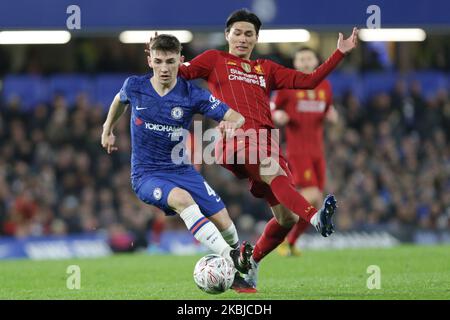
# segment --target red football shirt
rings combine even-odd
[[[323,125],[326,113],[332,103],[332,93],[331,86],[328,80],[323,80],[314,90],[281,90],[277,92],[273,99],[275,108],[283,110],[289,115],[290,120],[285,128],[287,147],[287,154],[294,154],[305,153],[317,156],[323,155]]]
[[[201,78],[207,81],[209,88],[213,95],[227,104],[245,117],[246,121],[242,129],[274,128],[271,117],[270,104],[270,90],[285,89],[310,89],[316,86],[334,69],[345,55],[337,49],[334,53],[320,66],[312,74],[306,74],[280,65],[270,60],[265,59],[249,60],[242,59],[223,51],[215,50],[208,50],[181,66],[179,72],[181,76],[188,80],[192,79]]]

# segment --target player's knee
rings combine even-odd
[[[263,181],[268,184],[270,184],[274,178],[280,175],[286,175],[286,174],[279,164],[274,158],[270,157],[263,159],[260,164],[259,170],[260,176],[262,180]]]
[[[178,213],[179,213],[188,207],[194,204],[195,204],[195,202],[192,197],[186,190],[179,188],[175,188],[170,192],[168,200],[168,204]]]

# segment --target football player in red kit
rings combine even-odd
[[[250,60],[251,54],[257,42],[261,23],[257,16],[244,8],[231,14],[226,23],[225,36],[229,46],[228,52],[217,50],[208,50],[181,66],[179,72],[185,79],[201,78],[207,81],[210,90],[214,96],[223,101],[245,117],[245,124],[241,127],[245,132],[241,136],[238,132],[232,141],[226,141],[218,144],[219,163],[232,172],[239,178],[247,178],[250,184],[250,191],[255,197],[264,198],[272,209],[274,216],[267,224],[263,233],[255,245],[248,272],[245,278],[252,287],[256,287],[259,261],[283,242],[290,229],[300,218],[311,223],[322,236],[327,237],[334,232],[332,217],[336,209],[336,201],[332,195],[326,197],[322,208],[318,210],[307,201],[295,188],[286,161],[278,152],[279,146],[271,130],[274,129],[270,107],[270,94],[272,90],[283,89],[311,89],[317,86],[357,44],[357,28],[353,29],[352,35],[346,40],[340,32],[337,43],[337,48],[329,58],[312,73],[306,74],[280,65],[270,60],[262,59]],[[247,161],[247,153],[252,157],[256,151],[258,157],[255,162]],[[256,132],[256,138],[247,139],[248,131]],[[240,159],[244,149],[244,162]],[[265,135],[267,139],[259,139]]]
[[[277,91],[273,100],[272,118],[275,124],[280,127],[285,127],[285,135],[287,147],[286,152],[290,169],[293,177],[293,182],[305,199],[318,208],[323,200],[323,190],[325,182],[325,161],[323,141],[323,128],[325,120],[336,124],[338,117],[337,113],[332,103],[332,93],[331,86],[328,80],[323,80],[314,90],[292,90],[287,89]],[[306,74],[313,72],[320,62],[317,53],[309,48],[302,48],[296,52],[293,62],[295,69]],[[287,244],[279,247],[281,255],[298,255],[299,251],[294,247],[299,236],[309,227],[310,223],[300,218],[287,236]]]

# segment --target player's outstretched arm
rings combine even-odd
[[[342,53],[346,54],[353,50],[357,45],[357,39],[358,29],[354,26],[351,36],[345,40],[342,33],[339,33],[339,35],[337,45],[337,49],[341,51]]]
[[[347,54],[357,47],[357,39],[358,29],[354,28],[351,36],[345,39],[342,33],[339,33],[337,48],[329,58],[311,73],[308,74],[278,65],[277,66],[274,72],[274,89],[313,89],[333,71],[344,57]]]
[[[225,114],[222,121],[219,124],[218,128],[225,137],[228,138],[232,137],[236,129],[240,128],[245,122],[245,118],[239,113],[230,108]]]
[[[103,130],[101,140],[102,147],[106,149],[109,154],[114,151],[119,150],[115,145],[115,137],[113,133],[113,130],[118,121],[127,108],[127,105],[120,101],[120,96],[118,93],[114,98],[109,109],[106,121],[103,125]]]

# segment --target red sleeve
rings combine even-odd
[[[325,84],[326,102],[326,109],[325,113],[328,112],[333,103],[333,94],[331,86],[331,84],[328,80],[324,80]]]
[[[322,64],[311,73],[307,74],[280,65],[274,62],[271,62],[272,66],[272,76],[271,89],[313,89],[332,71],[333,71],[345,55],[340,50],[336,49],[332,55]]]
[[[216,63],[218,56],[218,50],[207,50],[190,61],[182,64],[179,69],[179,75],[187,80],[201,78],[206,80],[213,69]]]
[[[273,106],[272,111],[277,110],[284,110],[287,102],[287,96],[285,90],[277,90],[272,98],[272,100]]]
[[[328,80],[327,82],[328,84],[327,89],[328,87],[328,93],[327,98],[328,96],[327,103],[327,104],[331,106],[333,103],[333,93],[332,89],[331,84]]]

